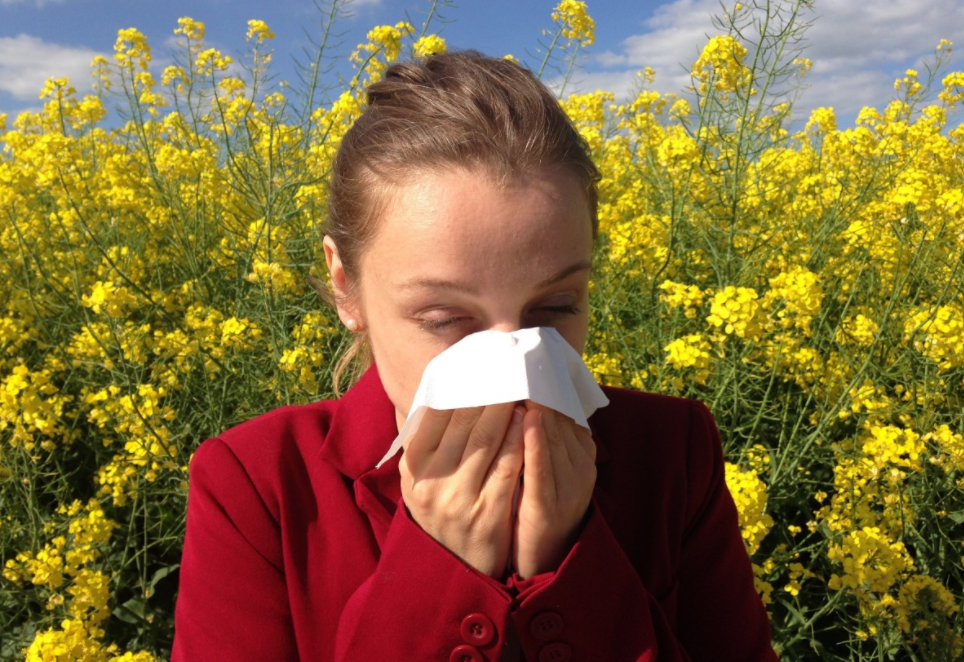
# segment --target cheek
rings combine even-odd
[[[425,368],[430,360],[444,348],[426,347],[422,339],[414,335],[410,325],[405,323],[405,320],[375,313],[371,320],[369,335],[373,356],[378,369],[380,378],[389,398],[401,416],[406,417]]]
[[[571,345],[578,354],[583,355],[585,351],[585,347],[588,335],[588,314],[558,329],[563,338]]]

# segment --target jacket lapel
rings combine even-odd
[[[356,503],[368,518],[379,546],[383,543],[401,496],[398,471],[399,455],[388,461],[378,469],[374,468],[398,433],[394,406],[386,394],[374,363],[355,385],[350,388],[340,400],[331,421],[331,425],[320,452],[320,457],[352,481]]]

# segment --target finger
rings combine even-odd
[[[486,406],[467,440],[459,469],[460,479],[477,494],[481,492],[495,460],[503,446],[514,415],[515,403],[509,402]]]
[[[524,458],[524,483],[526,487],[525,493],[548,503],[553,503],[555,492],[552,466],[547,437],[543,424],[545,416],[543,411],[539,409],[532,409],[527,413],[523,422]]]
[[[495,496],[500,500],[514,494],[519,478],[523,462],[523,423],[526,411],[524,407],[514,404],[511,415],[504,437],[503,441],[482,480],[479,486],[479,492],[487,486],[492,486],[496,490],[502,490]]]
[[[432,461],[432,472],[440,472],[447,475],[456,469],[461,463],[470,435],[484,412],[485,407],[469,407],[452,410],[451,417],[433,456]]]
[[[469,434],[465,447],[462,459],[462,464],[482,464],[487,468],[498,451],[505,436],[513,414],[515,403],[507,402],[488,405],[484,407],[478,419]]]
[[[551,409],[547,409],[543,415],[543,427],[546,431],[551,463],[555,482],[564,481],[572,473],[572,461],[569,450],[569,445],[572,439],[572,433],[566,422],[572,420]]]
[[[453,410],[438,410],[426,407],[421,414],[421,418],[416,427],[403,442],[404,456],[413,475],[419,475],[431,458],[441,441],[445,431],[453,414]]]
[[[559,415],[556,419],[558,429],[564,441],[566,449],[565,460],[561,462],[563,453],[554,453],[553,458],[554,471],[556,482],[570,484],[580,476],[595,470],[595,443],[592,438],[590,432],[565,415]]]
[[[574,429],[578,443],[578,448],[583,452],[590,462],[595,463],[597,451],[597,447],[590,431],[580,425],[575,425]]]

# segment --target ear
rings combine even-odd
[[[331,278],[333,292],[339,316],[343,324],[350,328],[349,322],[354,322],[356,329],[362,326],[363,322],[355,305],[349,296],[351,289],[351,284],[343,266],[337,246],[334,241],[328,234],[323,239],[323,245],[326,261]]]

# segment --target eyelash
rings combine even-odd
[[[422,329],[428,331],[440,331],[455,325],[465,318],[457,317],[439,319],[429,319],[419,320],[419,324]],[[547,311],[552,313],[565,314],[575,314],[580,312],[579,308],[572,304],[563,306],[547,306],[537,309],[539,311]]]

